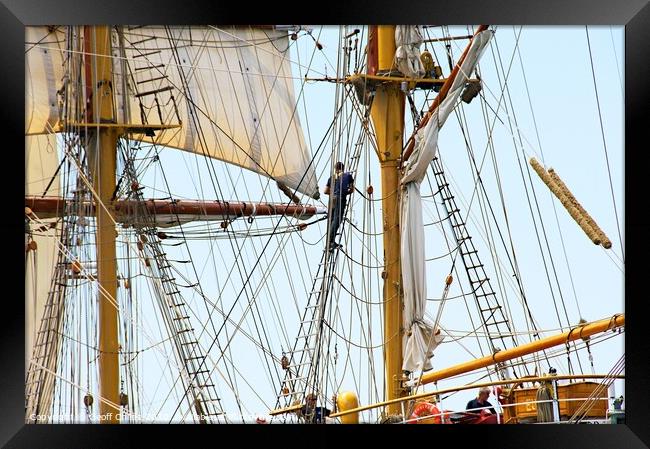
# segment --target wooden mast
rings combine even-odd
[[[400,254],[399,203],[399,161],[403,145],[405,95],[400,89],[399,83],[385,83],[377,87],[371,109],[371,115],[376,133],[378,154],[381,169],[383,222],[384,268],[384,288],[383,292],[384,308],[384,340],[385,380],[385,396],[388,401],[408,394],[402,386],[402,339],[403,333],[402,324],[403,295],[401,287]],[[395,26],[371,26],[369,48],[376,49],[377,53],[369,52],[369,73],[375,69],[380,72],[387,72],[392,69],[395,52]],[[398,414],[401,410],[400,404],[392,404],[387,407],[387,414]]]
[[[94,129],[89,127],[88,131],[95,131],[96,141],[92,139],[88,149],[90,170],[95,192],[102,206],[96,208],[97,231],[96,240],[99,298],[99,371],[100,397],[105,400],[100,401],[100,423],[119,423],[119,408],[118,317],[116,263],[116,229],[112,217],[113,213],[111,199],[116,187],[116,147],[120,128],[100,125],[115,123],[112,83],[111,35],[109,26],[86,27],[86,57],[90,62],[89,79],[85,80],[92,93],[90,108],[98,126]]]

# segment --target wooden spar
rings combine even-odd
[[[100,423],[115,424],[120,422],[120,410],[112,404],[120,404],[119,391],[119,373],[118,312],[119,304],[112,304],[117,295],[115,226],[112,220],[111,198],[116,187],[116,147],[119,134],[115,128],[100,127],[96,129],[97,146],[89,145],[89,164],[94,189],[99,199],[106,207],[96,208],[97,230],[96,242],[99,296],[99,370],[100,396],[107,401],[100,402]],[[113,109],[112,68],[110,27],[106,26],[87,27],[86,56],[91,62],[93,68],[86,73],[92,75],[85,81],[92,90],[89,107],[100,123],[114,123]]]
[[[418,131],[425,126],[435,110],[438,106],[445,98],[449,90],[460,70],[460,68],[468,53],[473,40],[472,38],[449,76],[443,85],[439,93],[432,103],[427,113],[420,122],[419,126],[412,134],[402,157],[402,161],[407,161],[414,149],[415,140],[415,136]],[[488,25],[480,25],[474,35],[474,36],[487,29]]]
[[[371,115],[376,133],[378,155],[381,168],[383,222],[384,268],[384,285],[383,289],[384,309],[384,338],[385,396],[387,400],[404,396],[408,393],[402,384],[402,344],[403,326],[402,319],[403,297],[401,286],[399,208],[399,158],[403,145],[405,96],[397,81],[378,86],[371,106]],[[369,44],[370,49],[377,48],[376,59],[372,59],[373,51],[369,53],[368,67],[370,72],[374,66],[381,72],[389,72],[393,67],[393,62],[396,49],[395,38],[395,26],[377,26],[371,33],[372,40]],[[396,414],[400,412],[399,404],[389,407],[388,414]]]
[[[568,190],[564,190],[561,185],[557,183],[555,179],[541,165],[533,156],[529,162],[542,181],[548,186],[551,191],[558,199],[572,217],[594,244],[598,245],[601,244],[601,235],[592,226],[589,220],[566,194]]]
[[[498,363],[503,362],[529,354],[541,351],[545,349],[579,339],[588,337],[594,334],[625,326],[625,318],[624,314],[618,314],[609,318],[578,326],[567,332],[545,338],[509,349],[503,351],[499,351],[492,355],[470,361],[445,369],[426,374],[420,377],[419,384],[422,385],[489,366]]]
[[[154,216],[169,216],[178,217],[180,221],[199,220],[220,220],[243,216],[264,216],[283,215],[294,216],[300,219],[307,219],[315,215],[328,213],[326,208],[317,206],[295,205],[289,205],[282,203],[262,203],[182,200],[174,201],[149,199],[142,202],[130,200],[119,200],[114,202],[115,217],[117,221],[126,221],[130,211],[134,211],[139,207],[145,207],[148,213]],[[65,204],[62,197],[54,197],[25,196],[25,206],[30,208],[39,218],[49,218],[62,216]],[[85,201],[78,205],[89,214],[95,214],[95,206],[93,202]]]
[[[605,248],[608,249],[612,247],[611,241],[601,229],[589,214],[576,199],[568,188],[554,170],[553,168],[549,168],[547,172],[551,178],[570,202],[586,220],[588,224],[594,231],[597,235],[601,245]]]

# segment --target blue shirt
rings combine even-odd
[[[315,424],[320,424],[325,423],[325,417],[329,416],[331,412],[330,410],[324,407],[315,407],[312,413],[314,414],[307,418],[307,407],[303,406],[301,410],[303,415],[307,421],[307,422]]]
[[[491,403],[487,401],[487,400],[482,403],[479,402],[478,399],[474,399],[470,401],[466,404],[466,409],[473,409],[485,407],[491,407],[487,410],[490,410],[493,414],[497,414]],[[482,411],[480,410],[472,410],[472,412],[476,413],[480,413]]]
[[[348,188],[354,183],[354,179],[351,173],[347,172],[342,172],[335,176],[335,181],[333,190],[335,195],[342,197],[348,194]],[[330,187],[331,181],[331,177],[329,177],[326,186]],[[343,192],[343,195],[340,193]]]

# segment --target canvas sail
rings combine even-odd
[[[405,164],[405,174],[400,182],[406,189],[402,197],[401,208],[401,258],[404,295],[404,325],[406,330],[403,348],[403,370],[411,372],[431,370],[432,366],[430,360],[436,347],[442,340],[442,336],[434,332],[434,324],[429,322],[424,316],[426,304],[425,247],[420,186],[429,165],[435,156],[439,131],[452,111],[469,77],[492,36],[493,31],[483,31],[474,37],[467,55],[462,63],[458,75],[453,82],[447,96],[435,110],[427,125],[416,133],[414,151]]]
[[[270,29],[236,28],[219,29],[207,26],[165,27],[146,26],[142,27],[124,27],[119,33],[114,31],[112,37],[114,75],[113,86],[116,97],[118,122],[134,124],[177,125],[181,127],[156,132],[154,136],[138,135],[141,140],[208,156],[248,169],[282,183],[291,189],[318,199],[318,189],[315,171],[298,116],[289,56],[289,39],[286,32]],[[27,104],[26,134],[45,133],[56,124],[59,115],[57,93],[64,86],[65,34],[43,27],[27,27],[27,58],[30,67],[31,99]]]
[[[25,310],[26,366],[28,368],[34,342],[35,334],[39,327],[44,305],[47,300],[55,265],[57,260],[56,228],[40,229],[46,227],[57,219],[40,219],[36,217],[34,222],[30,221],[28,225],[31,232],[31,238],[36,244],[36,249],[26,251],[25,262]],[[56,150],[56,136],[52,134],[46,135],[28,136],[26,140],[25,160],[26,168],[25,195],[34,195],[61,196],[58,176],[54,176],[58,165],[58,158]]]

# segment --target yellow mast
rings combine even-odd
[[[425,374],[421,377],[420,382],[422,385],[442,379],[472,371],[498,363],[541,351],[545,349],[579,339],[588,337],[597,333],[603,332],[621,327],[625,325],[625,315],[621,314],[608,318],[578,326],[567,332],[558,334],[502,351],[497,352],[492,355],[473,360],[445,369]]]
[[[97,231],[96,242],[99,295],[99,359],[100,397],[111,402],[100,401],[100,423],[119,423],[119,411],[118,318],[118,304],[113,303],[117,296],[115,225],[111,217],[112,213],[111,199],[116,186],[116,147],[120,128],[101,125],[115,123],[112,84],[111,36],[109,26],[89,27],[86,37],[89,41],[87,47],[94,56],[90,56],[90,79],[86,81],[92,88],[92,120],[98,123],[96,134],[97,138],[96,147],[91,144],[89,150],[89,165],[92,176],[93,186],[99,200],[106,208],[99,205],[96,209]]]
[[[383,297],[384,301],[384,347],[385,369],[385,396],[387,400],[403,397],[407,393],[402,387],[402,319],[403,297],[401,289],[399,209],[399,160],[403,144],[405,96],[397,82],[378,85],[371,109],[371,114],[377,138],[377,146],[381,169],[383,221],[384,266],[385,268]],[[390,71],[393,67],[393,61],[395,53],[395,26],[377,26],[373,37],[376,41],[377,58],[375,67],[380,71]],[[401,409],[399,404],[390,404],[387,409],[388,414],[399,414]]]

